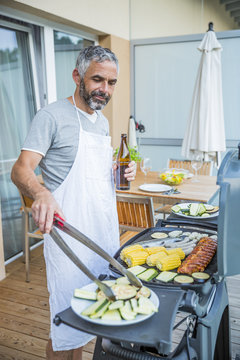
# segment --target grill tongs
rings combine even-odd
[[[141,281],[132,273],[123,267],[120,263],[107,253],[100,247],[94,242],[85,235],[62,219],[59,215],[55,214],[54,216],[53,227],[50,233],[51,236],[55,242],[68,257],[72,260],[74,264],[90,278],[104,293],[110,300],[116,300],[116,297],[112,289],[107,285],[98,279],[82,262],[71,249],[62,238],[59,233],[54,227],[57,228],[79,241],[99,255],[107,261],[114,267],[127,277],[131,284],[137,287],[142,287]]]

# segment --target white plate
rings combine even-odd
[[[219,213],[218,211],[214,213],[210,213],[208,217],[197,216],[193,216],[187,215],[183,213],[180,212],[176,213],[172,211],[173,214],[183,217],[188,218],[195,219],[199,219],[203,220],[216,217],[220,214]],[[184,209],[189,207],[187,206],[191,204],[192,203],[183,203],[181,204],[176,204],[179,206]]]
[[[172,189],[172,187],[168,185],[158,184],[142,184],[144,185],[140,185],[139,188],[140,190],[148,192],[163,192],[168,191]]]
[[[97,319],[92,319],[89,317],[81,315],[81,312],[86,308],[94,302],[90,300],[89,300],[74,298],[74,296],[71,300],[71,306],[73,311],[81,318],[89,322],[101,325],[112,326],[122,326],[139,323],[151,317],[151,316],[155,314],[154,311],[152,314],[148,315],[144,315],[138,314],[134,320],[128,320],[130,321],[122,320],[116,321]],[[151,294],[150,298],[154,305],[158,308],[159,306],[159,300],[156,294],[152,291],[151,290]],[[94,291],[97,289],[97,285],[94,282],[83,287],[82,289],[90,291]]]

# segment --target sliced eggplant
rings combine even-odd
[[[166,233],[162,232],[155,232],[151,234],[151,237],[157,239],[161,239],[169,237],[168,236]]]
[[[130,285],[118,284],[120,285],[116,284],[112,286],[112,289],[114,293],[116,296],[117,300],[127,300],[136,296],[137,292],[137,288],[133,287],[135,286]]]
[[[193,277],[195,282],[202,283],[206,281],[210,278],[210,275],[204,272],[193,272],[191,276]]]
[[[185,275],[177,275],[176,277],[175,275],[174,281],[175,283],[180,284],[190,284],[194,282],[194,280],[191,276]]]

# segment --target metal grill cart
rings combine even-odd
[[[155,315],[141,323],[124,326],[106,326],[90,323],[80,318],[69,308],[55,316],[55,324],[60,326],[61,322],[80,330],[96,335],[97,339],[93,360],[115,360],[119,359],[130,360],[176,359],[181,360],[191,359],[212,360],[226,360],[231,358],[229,323],[229,303],[225,280],[226,276],[240,274],[240,264],[239,260],[240,248],[239,236],[240,232],[239,210],[240,198],[240,161],[239,151],[230,151],[225,157],[218,173],[217,182],[220,186],[219,201],[219,215],[216,223],[205,221],[183,219],[174,217],[138,234],[130,240],[124,246],[135,243],[139,243],[151,238],[151,234],[156,231],[165,232],[176,230],[176,226],[186,232],[198,231],[209,235],[218,234],[218,247],[217,252],[206,269],[210,276],[206,282],[181,285],[177,285],[173,282],[165,284],[158,280],[143,283],[156,293],[159,298],[159,311]],[[173,351],[173,333],[176,316],[178,312],[185,314],[187,326],[179,343]],[[121,247],[114,257],[120,262]],[[111,270],[118,276],[117,271],[112,268]]]

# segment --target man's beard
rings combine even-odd
[[[101,110],[106,106],[109,101],[111,97],[101,91],[93,91],[90,93],[87,92],[84,81],[85,80],[81,79],[80,84],[80,88],[79,93],[81,98],[83,98],[86,104],[93,110]],[[94,99],[94,96],[100,96],[104,99],[102,100],[98,99]]]

